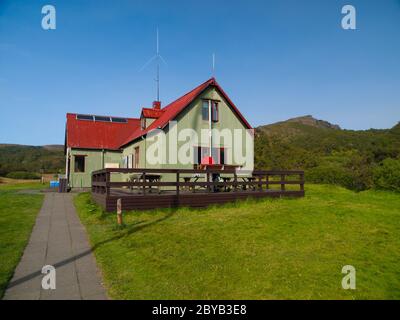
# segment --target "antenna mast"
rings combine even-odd
[[[213,53],[212,56],[212,77],[215,77],[215,53]]]
[[[156,67],[156,76],[155,80],[157,84],[157,101],[160,101],[160,61],[161,61],[166,65],[167,65],[166,61],[164,59],[160,54],[159,45],[159,31],[157,27],[156,36],[156,55],[155,55],[146,62],[139,70],[139,72],[147,68],[148,64],[149,66],[155,59],[157,64]]]
[[[157,81],[157,101],[160,101],[159,92],[160,81],[159,74],[160,65],[159,60],[160,60],[159,47],[159,31],[157,27],[157,34],[156,38],[157,38],[156,48],[157,66],[156,83]]]

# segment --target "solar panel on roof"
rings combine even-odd
[[[95,116],[95,121],[109,122],[111,121],[110,117],[99,116]]]
[[[86,115],[78,114],[76,117],[76,119],[81,120],[88,120],[93,121],[93,116],[91,115]]]
[[[123,118],[113,118],[115,117],[111,118],[112,122],[123,123],[127,123],[128,121],[127,119]]]

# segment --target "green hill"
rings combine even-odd
[[[258,169],[305,169],[307,180],[319,183],[330,183],[339,184],[355,190],[364,190],[374,185],[374,170],[383,165],[385,159],[398,159],[400,155],[400,123],[391,129],[379,130],[374,129],[358,131],[352,130],[343,130],[338,126],[325,121],[314,119],[310,115],[256,128],[255,151],[255,164]]]
[[[63,170],[65,161],[64,154],[64,146],[60,145],[38,146],[30,146],[11,144],[0,144],[0,176],[4,176],[12,172],[17,172],[21,171],[37,173],[43,172],[46,173],[56,173]]]
[[[318,120],[309,115],[255,128],[255,165],[257,169],[305,169],[307,182],[338,184],[354,190],[362,190],[375,187],[400,191],[400,123],[396,124],[393,128],[380,130],[375,129],[365,130],[343,130],[339,126],[323,120]],[[21,171],[38,173],[42,171],[46,173],[52,173],[63,172],[65,161],[62,145],[32,146],[5,144],[0,144],[0,176],[4,176],[12,172]]]

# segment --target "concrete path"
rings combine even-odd
[[[40,300],[53,299],[108,299],[101,283],[101,276],[90,248],[85,230],[78,217],[72,201],[73,194],[46,193],[43,205],[39,214],[28,244],[5,293],[4,299],[19,299]],[[44,276],[41,272],[44,265],[51,265],[55,267],[56,273],[56,289],[43,290],[41,283]]]

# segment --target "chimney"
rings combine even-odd
[[[153,101],[153,109],[160,110],[161,108],[161,101]]]

